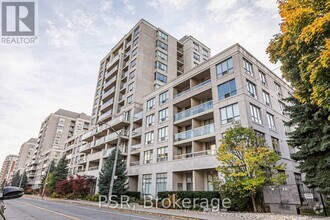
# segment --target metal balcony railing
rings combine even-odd
[[[179,133],[174,135],[174,141],[179,141],[186,140],[200,136],[201,136],[209,134],[214,133],[214,124],[211,124],[204,126],[193,129],[183,132]]]
[[[178,113],[174,115],[174,120],[176,121],[195,115],[204,112],[213,108],[213,103],[212,101],[208,101],[208,102],[203,103],[199,105],[186,110]]]

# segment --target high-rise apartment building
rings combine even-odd
[[[287,164],[288,183],[294,182],[294,175],[299,173],[289,155],[290,151],[285,133],[291,129],[283,125],[288,118],[283,109],[282,98],[288,97],[292,91],[290,87],[241,46],[236,44],[212,57],[209,48],[191,36],[185,36],[178,40],[167,33],[141,19],[129,33],[124,36],[101,62],[92,113],[92,128],[81,136],[81,142],[74,152],[74,159],[70,159],[73,167],[79,167],[71,173],[90,175],[97,178],[105,160],[117,144],[118,137],[116,132],[121,134],[122,147],[121,151],[127,163],[130,191],[137,191],[154,196],[160,191],[171,190],[213,190],[212,183],[219,175],[215,168],[220,164],[215,155],[216,150],[226,129],[237,124],[247,127],[252,127],[261,135],[265,136],[268,145],[276,151]],[[69,147],[68,153],[72,152]]]
[[[24,173],[28,163],[29,163],[33,156],[37,142],[37,139],[35,138],[30,138],[28,141],[24,142],[20,148],[20,149],[17,162],[15,166],[15,173],[18,172],[21,174],[23,174]]]
[[[3,163],[1,170],[0,177],[0,188],[3,186],[5,186],[11,183],[11,182],[14,172],[15,165],[17,161],[18,157],[17,155],[8,155]]]
[[[57,163],[59,159],[63,156],[65,143],[66,140],[83,131],[89,129],[90,120],[90,116],[88,116],[84,113],[78,113],[60,109],[51,114],[42,122],[39,134],[35,151],[31,161],[28,165],[27,174],[29,181],[27,182],[31,183],[32,188],[39,188],[43,177],[46,175],[49,164],[53,159]]]

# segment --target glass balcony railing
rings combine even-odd
[[[211,155],[215,155],[216,153],[216,149],[208,149],[210,150],[201,151],[190,153],[177,155],[173,156],[173,160],[184,159],[194,157],[206,156]]]
[[[111,94],[115,91],[115,87],[112,87],[112,88],[103,94],[102,97],[103,99]]]
[[[191,88],[184,91],[175,95],[174,98],[176,98],[191,92],[207,84],[210,84],[211,81],[209,80],[211,79],[207,80],[199,84],[192,87]]]
[[[139,112],[134,115],[134,121],[137,120],[138,120],[142,119],[143,115],[143,111]]]
[[[118,65],[115,67],[110,71],[105,74],[105,77],[106,79],[116,72],[118,69]]]
[[[109,118],[112,114],[112,111],[109,111],[103,114],[99,117],[99,121],[101,121],[107,118],[108,116]]]
[[[114,57],[113,58],[110,62],[106,64],[106,65],[107,70],[109,68],[117,61],[118,61],[119,57],[119,54]]]
[[[106,108],[112,104],[113,104],[114,100],[112,97],[111,99],[106,102],[101,106],[100,110],[102,110]]]
[[[110,85],[116,81],[117,77],[116,76],[114,77],[110,80],[108,82],[104,83],[104,88],[106,88]]]
[[[213,104],[212,100],[207,102],[206,102],[199,105],[186,110],[178,113],[174,115],[174,120],[176,121],[195,115],[204,112],[213,108]]]
[[[179,141],[186,140],[200,136],[201,136],[209,134],[214,133],[214,124],[210,124],[205,126],[199,127],[194,129],[179,133],[174,135],[174,141]]]

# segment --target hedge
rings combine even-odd
[[[215,198],[217,199],[221,199],[219,191],[163,191],[165,192],[160,192],[158,193],[158,197],[159,199],[163,199],[168,198],[168,195],[176,194],[176,198],[179,199],[189,198],[192,202],[194,199],[194,198],[199,199],[205,198],[209,200],[210,201]]]
[[[137,199],[137,200],[141,198],[141,193],[139,192],[133,191],[129,191],[124,194],[128,196],[128,197]]]

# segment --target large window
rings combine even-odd
[[[133,37],[136,37],[139,33],[140,30],[138,26],[134,31],[134,33]]]
[[[129,104],[133,102],[133,95],[132,95],[128,97],[127,98],[127,104]]]
[[[155,114],[151,114],[147,116],[146,119],[146,126],[149,127],[153,125],[154,125],[155,118]]]
[[[164,64],[158,61],[155,62],[156,68],[157,68],[165,72],[167,72],[167,65]]]
[[[163,192],[167,190],[167,173],[160,173],[156,174],[156,189],[157,193],[159,192]]]
[[[147,110],[149,110],[155,107],[155,98],[152,98],[148,100],[147,103]]]
[[[133,59],[135,60],[131,61],[130,68],[132,68],[136,65],[137,59]]]
[[[220,100],[224,99],[237,94],[236,88],[235,79],[233,79],[231,80],[219,85],[218,87],[219,97]]]
[[[257,99],[257,94],[256,85],[250,81],[248,79],[247,81],[247,88],[249,95]]]
[[[166,126],[167,127],[159,128],[158,131],[158,141],[164,141],[168,139],[168,127]]]
[[[139,38],[138,37],[134,39],[133,42],[133,46],[136,46],[138,44],[138,40]]]
[[[279,144],[279,140],[277,138],[271,137],[273,150],[279,155],[281,155],[280,147]]]
[[[192,191],[193,189],[193,178],[192,173],[186,173],[186,190],[188,191]]]
[[[208,57],[208,51],[203,48],[202,51],[202,55],[206,57]]]
[[[250,104],[251,115],[252,117],[252,121],[258,123],[258,124],[262,124],[260,109],[261,108],[259,108],[254,105]]]
[[[134,82],[130,83],[128,86],[128,90],[129,92],[133,91],[134,87]]]
[[[198,61],[200,61],[200,58],[199,54],[195,53],[193,53],[193,58]]]
[[[254,75],[253,72],[252,64],[250,62],[245,59],[243,59],[243,64],[245,72],[249,75],[252,76]]]
[[[167,83],[167,76],[163,75],[163,74],[156,72],[155,75],[155,79],[153,79],[159,81],[163,83]]]
[[[260,80],[262,84],[267,85],[266,74],[259,70],[259,74]]]
[[[168,35],[167,35],[164,33],[160,31],[158,31],[157,34],[159,37],[166,41],[168,41]]]
[[[282,114],[284,115],[285,113],[285,104],[283,102],[279,101],[279,105],[281,113]]]
[[[144,174],[142,177],[142,194],[145,195],[149,195],[151,194],[151,190],[152,176],[151,174]]]
[[[161,147],[157,149],[157,162],[166,161],[168,160],[168,148],[167,146],[165,147]]]
[[[269,93],[265,92],[267,91],[262,91],[263,93],[263,98],[264,102],[267,106],[271,107],[270,97]]]
[[[168,45],[159,40],[156,41],[156,46],[160,48],[162,48],[162,49],[167,51],[168,49]]]
[[[221,124],[223,125],[225,124],[234,122],[240,120],[240,116],[238,103],[235,104],[231,105],[230,105],[220,109],[221,120]]]
[[[276,91],[278,95],[282,96],[282,91],[281,86],[277,83],[275,81],[274,85],[275,83],[275,91]]]
[[[154,139],[154,133],[152,130],[151,132],[147,132],[145,135],[145,144],[152,144]]]
[[[154,150],[146,150],[148,151],[144,151],[144,164],[147,164],[152,163],[153,151]]]
[[[162,104],[166,102],[168,100],[169,96],[169,91],[166,91],[162,93],[159,95],[159,103]]]
[[[132,57],[134,57],[137,53],[137,49],[139,48],[135,48],[132,52]]]
[[[161,110],[160,109],[158,116],[159,114],[159,122],[162,122],[168,119],[168,114],[169,116],[168,112],[168,108],[166,108]]]
[[[276,129],[274,116],[271,114],[267,112],[267,116],[268,124],[270,129],[275,131]]]
[[[157,50],[156,53],[157,56],[166,61],[168,60],[168,56],[164,53],[159,50]]]
[[[197,51],[199,51],[199,45],[197,43],[193,42],[193,48]]]
[[[220,77],[230,73],[233,73],[234,68],[233,67],[233,63],[232,58],[230,58],[220,63],[216,66],[217,72],[218,77]]]

